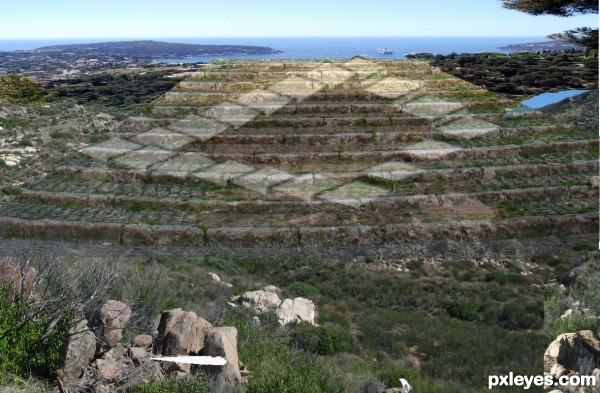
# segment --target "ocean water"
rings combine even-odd
[[[437,54],[494,52],[501,52],[499,48],[507,45],[532,42],[547,41],[545,37],[291,37],[273,38],[269,37],[209,38],[162,38],[158,37],[154,40],[170,42],[215,45],[222,44],[267,46],[284,52],[275,54],[244,56],[235,56],[231,55],[221,56],[204,56],[181,59],[161,59],[161,60],[175,63],[180,62],[204,62],[216,59],[346,59],[358,55],[374,58],[402,59],[405,55],[410,53],[427,52]],[[131,38],[124,39],[88,39],[0,40],[0,51],[24,50],[38,48],[43,46],[65,44],[76,44],[111,41],[134,40]],[[394,55],[384,55],[376,53],[376,48],[385,47],[393,51]]]

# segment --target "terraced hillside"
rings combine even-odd
[[[598,242],[598,139],[576,128],[565,126],[538,112],[511,110],[516,104],[447,74],[424,62],[377,61],[355,58],[345,62],[229,62],[212,64],[193,74],[157,102],[152,117],[133,118],[109,140],[83,149],[81,157],[64,163],[51,176],[26,186],[20,197],[0,207],[0,233],[5,237],[105,242],[127,245],[167,245],[212,247],[395,246],[432,242],[485,244],[545,239],[545,247],[561,247],[564,242]]]

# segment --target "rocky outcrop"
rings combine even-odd
[[[244,293],[235,300],[243,306],[251,309],[259,313],[268,312],[266,311],[274,310],[281,304],[281,300],[277,294],[270,291],[260,290],[250,291]]]
[[[552,376],[556,382],[561,376],[586,375],[596,375],[600,376],[600,341],[594,335],[592,331],[586,330],[572,333],[567,333],[559,335],[547,348],[544,355],[544,370]],[[578,392],[580,388],[572,386],[566,386],[562,389],[566,392]]]
[[[315,325],[316,308],[315,305],[311,300],[300,297],[293,299],[285,299],[281,301],[279,295],[282,291],[275,286],[269,285],[260,290],[246,292],[239,296],[233,298],[232,301],[258,313],[263,313],[269,311],[274,311],[278,317],[280,325],[284,325],[297,322],[306,322]]]
[[[104,304],[97,313],[94,331],[90,330],[87,320],[81,320],[72,327],[63,357],[61,369],[57,371],[62,391],[79,391],[104,392],[123,391],[137,384],[154,380],[161,380],[165,374],[176,377],[186,377],[196,371],[188,364],[165,362],[161,364],[151,359],[154,355],[173,356],[184,355],[221,356],[227,360],[226,366],[215,366],[202,370],[212,382],[224,385],[235,385],[243,382],[243,377],[250,373],[239,363],[237,349],[237,329],[228,327],[214,327],[207,321],[199,317],[193,312],[187,312],[180,309],[166,310],[161,316],[156,338],[144,334],[136,336],[129,345],[118,342],[122,339],[124,329],[131,316],[131,309],[124,303],[112,300]],[[244,370],[244,375],[240,372],[240,368]]]
[[[111,348],[115,347],[122,337],[125,326],[131,317],[131,310],[127,305],[121,302],[113,300],[110,300],[102,306],[97,315],[95,322],[97,327],[94,332],[102,345]]]

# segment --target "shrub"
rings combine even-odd
[[[34,102],[42,102],[49,97],[42,85],[24,76],[13,73],[0,78],[0,98],[5,99],[14,104],[22,104]]]
[[[469,321],[478,321],[481,319],[481,315],[478,309],[476,304],[465,299],[460,298],[456,300],[447,307],[447,312],[453,317]]]
[[[70,319],[65,318],[56,325],[52,325],[48,317],[43,314],[36,314],[29,306],[28,302],[7,287],[0,287],[0,371],[25,377],[32,373],[39,376],[50,377],[54,375],[61,357],[61,352],[63,345],[63,337],[67,333]]]
[[[209,393],[209,388],[203,378],[189,378],[187,379],[168,379],[161,381],[153,381],[146,384],[138,385],[133,389],[133,393]]]
[[[297,296],[304,297],[310,299],[314,301],[318,301],[321,295],[319,290],[314,286],[308,283],[302,282],[294,282],[290,287],[291,291]]]
[[[53,132],[50,136],[54,139],[72,139],[73,137],[72,133],[68,132],[60,131],[55,131],[57,132]]]
[[[18,196],[22,194],[22,191],[20,187],[14,186],[7,186],[3,188],[2,191],[4,194],[14,196]]]
[[[306,323],[302,323],[297,325],[293,334],[293,342],[300,348],[322,355],[332,355],[349,350],[352,344],[352,338],[349,333],[339,328],[331,326],[317,327]]]
[[[565,318],[558,318],[553,321],[549,321],[545,324],[544,331],[548,339],[553,339],[560,334],[584,330],[592,330],[596,335],[600,335],[600,317],[585,315],[580,312],[572,312],[574,313]]]

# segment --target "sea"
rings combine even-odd
[[[282,53],[261,55],[238,55],[206,56],[179,58],[158,59],[159,61],[173,63],[186,63],[207,62],[217,59],[347,59],[357,55],[373,58],[403,59],[406,54],[423,52],[436,54],[496,52],[509,53],[498,48],[513,44],[547,41],[546,37],[277,37],[199,38],[162,38],[158,37],[153,39],[158,41],[212,45],[253,45],[270,47],[282,51]],[[0,40],[0,51],[28,50],[50,45],[71,44],[80,44],[111,41],[135,40],[135,38],[118,39],[48,39],[26,40]],[[394,52],[390,55],[384,55],[376,52],[377,48],[388,48]]]

